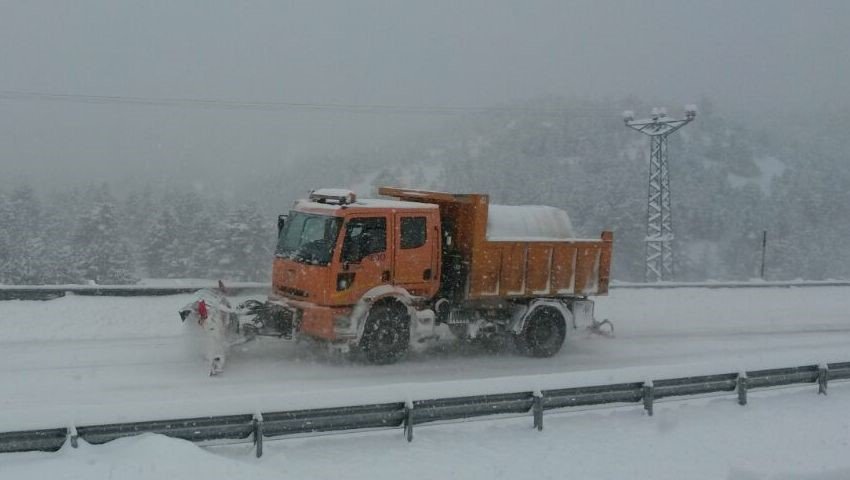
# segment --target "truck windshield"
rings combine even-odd
[[[299,212],[291,212],[289,218],[280,234],[275,255],[289,258],[299,262],[320,265],[326,265],[330,263],[342,219],[338,217],[310,214]]]

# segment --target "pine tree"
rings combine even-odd
[[[215,260],[212,271],[216,278],[236,280],[255,281],[267,281],[270,273],[274,238],[276,231],[273,224],[260,214],[253,204],[229,211],[222,221],[219,238],[214,243],[210,257]]]
[[[32,187],[25,184],[14,189],[7,199],[1,213],[5,232],[4,239],[0,240],[6,244],[4,248],[6,253],[0,270],[6,282],[14,284],[37,284],[44,283],[47,263],[46,251],[41,222],[41,206]]]
[[[146,234],[150,229],[154,219],[156,211],[154,207],[153,192],[149,183],[131,192],[121,204],[119,222],[121,234],[126,240],[131,249],[131,253],[134,265],[145,266],[144,252],[145,248]]]
[[[7,196],[0,191],[0,284],[13,283],[12,277],[8,269],[8,262],[12,255],[11,248],[11,244],[12,240],[11,236],[12,214],[11,206]]]
[[[138,280],[134,273],[130,247],[121,235],[114,199],[104,187],[96,191],[94,204],[90,210],[80,217],[74,239],[74,245],[77,250],[76,259],[76,268],[84,279],[100,284],[121,284],[134,283]]]
[[[185,273],[181,268],[181,263],[179,257],[178,227],[177,222],[170,208],[164,208],[154,220],[147,234],[142,251],[146,269],[149,276],[156,278],[176,278],[185,277]]]
[[[73,189],[68,191],[55,193],[48,197],[42,218],[43,228],[47,253],[47,262],[45,278],[45,283],[56,284],[68,284],[81,283],[83,279],[77,270],[76,251],[73,244],[77,228],[77,222],[88,203],[77,189]]]
[[[213,267],[215,263],[215,242],[219,235],[219,226],[210,213],[204,212],[195,217],[194,221],[189,230],[189,242],[192,247],[188,255],[188,269],[187,274],[194,278],[205,278],[212,279],[216,277]]]
[[[275,223],[264,217],[254,204],[249,204],[237,211],[246,226],[243,239],[235,245],[241,252],[245,260],[245,266],[243,270],[243,279],[250,281],[268,281],[270,277],[272,258],[276,233]]]

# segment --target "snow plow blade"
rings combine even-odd
[[[258,336],[270,336],[291,339],[295,330],[296,317],[295,310],[280,303],[256,299],[246,299],[235,307],[227,297],[222,284],[218,289],[204,289],[197,292],[197,299],[183,307],[179,313],[182,322],[188,326],[194,325],[203,330],[202,334],[205,338],[204,355],[209,364],[209,375],[214,376],[223,372],[228,352],[231,347],[253,340]]]

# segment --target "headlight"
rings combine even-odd
[[[350,287],[356,275],[352,272],[345,272],[343,273],[339,273],[337,277],[337,286],[336,284],[337,291],[342,291],[346,290]]]

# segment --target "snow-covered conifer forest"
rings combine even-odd
[[[649,112],[649,104],[636,100],[577,102],[555,97],[542,97],[515,106],[514,110],[447,118],[439,127],[412,134],[369,150],[303,159],[295,170],[282,164],[271,172],[212,182],[154,182],[142,179],[113,183],[75,184],[47,189],[35,183],[2,184],[0,197],[0,284],[85,283],[114,284],[131,283],[140,278],[199,278],[268,281],[276,233],[276,218],[313,187],[346,186],[368,197],[377,185],[396,185],[461,192],[486,192],[497,203],[553,205],[568,210],[581,237],[595,237],[604,229],[615,230],[614,278],[623,281],[642,281],[645,231],[648,139],[624,127],[617,113],[627,106]],[[794,124],[754,122],[724,114],[705,99],[696,122],[669,139],[678,280],[747,279],[759,276],[762,231],[767,229],[766,276],[769,280],[850,278],[850,222],[846,221],[850,204],[850,171],[845,167],[850,138],[838,132],[850,129],[848,116],[796,118]]]
[[[256,204],[230,204],[196,191],[174,192],[145,185],[119,194],[107,184],[87,188],[76,188],[54,192],[36,192],[32,185],[21,185],[3,192],[0,207],[0,221],[4,226],[0,239],[0,283],[17,284],[64,284],[79,283],[116,284],[134,283],[142,276],[157,278],[222,278],[236,280],[262,280],[268,277],[276,222],[264,217]]]

